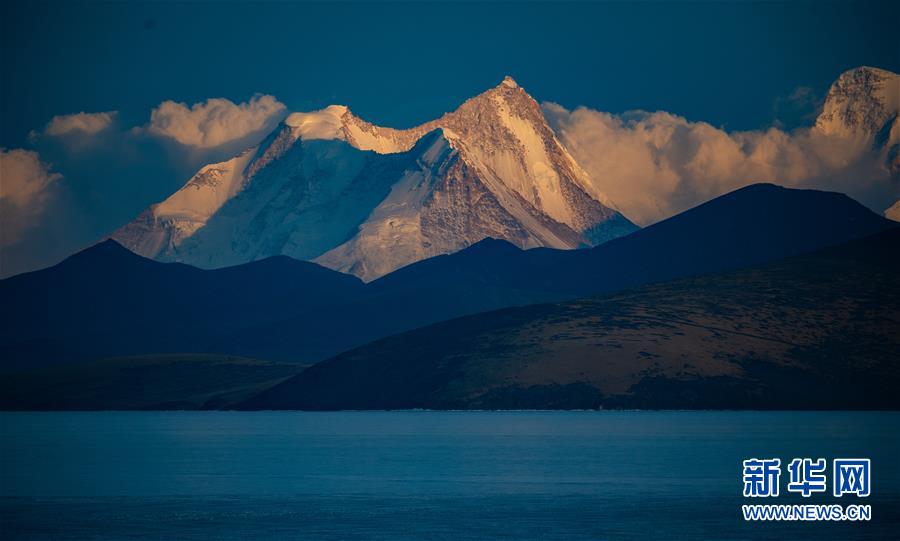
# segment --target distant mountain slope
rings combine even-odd
[[[735,268],[807,252],[862,237],[895,226],[894,222],[886,220],[844,194],[815,190],[788,189],[771,184],[755,184],[731,192],[632,235],[628,242],[612,242],[588,253],[593,265],[604,270],[603,284],[613,284],[615,288],[694,274]],[[592,271],[579,276],[580,283],[589,284],[598,278]],[[600,258],[624,263],[601,266]],[[581,271],[591,265],[575,266]],[[619,282],[614,281],[611,276],[620,276]]]
[[[897,228],[846,244],[763,266],[642,287],[606,297],[509,309],[452,320],[374,342],[318,364],[240,405],[248,409],[543,408],[556,409],[612,407],[638,408],[897,409],[900,403],[896,390],[900,381],[900,234]]]
[[[306,259],[371,280],[410,263],[463,248],[488,237],[505,239],[522,248],[542,246],[567,249],[594,244],[632,232],[636,227],[616,211],[559,142],[546,121],[539,105],[509,77],[501,84],[465,102],[456,111],[406,131],[375,126],[353,115],[347,107],[334,105],[317,112],[291,114],[263,143],[228,161],[205,166],[178,191],[114,233],[113,238],[139,254],[163,261],[178,261],[206,268],[218,268],[276,255]]]
[[[236,357],[180,354],[176,355],[112,358],[78,364],[47,367],[25,372],[5,374],[0,383],[0,410],[186,410],[227,408],[301,371],[303,367],[295,364],[270,362]]]
[[[212,346],[224,336],[248,326],[269,324],[302,314],[312,314],[326,306],[347,301],[361,293],[364,286],[357,278],[282,256],[224,269],[206,271],[185,265],[160,263],[138,256],[112,241],[105,241],[70,257],[54,267],[20,275],[0,281],[0,355],[3,370],[74,360],[143,353],[188,352],[206,353],[215,352]]]
[[[376,339],[451,318],[497,308],[563,300],[702,273],[741,267],[810,251],[877,232],[896,225],[840,194],[757,185],[734,192],[629,236],[588,250],[520,250],[507,242],[486,240],[458,253],[416,263],[369,284],[311,263],[279,256],[235,267],[206,271],[176,263],[161,263],[140,257],[109,241],[79,253],[54,267],[1,281],[0,352],[4,368],[126,355],[174,353],[211,353],[310,363]]]
[[[339,315],[342,328],[351,330],[339,338],[341,345],[333,353],[374,339],[446,319],[504,307],[567,299],[614,291],[643,284],[762,263],[815,250],[878,232],[896,225],[840,193],[788,189],[768,184],[757,184],[732,192],[657,224],[589,250],[566,251],[543,249],[522,251],[503,241],[487,240],[455,254],[433,258],[405,267],[367,285],[365,296],[350,303]],[[229,335],[226,351],[269,358],[282,358],[285,353],[303,349],[305,321],[288,320],[281,323]]]

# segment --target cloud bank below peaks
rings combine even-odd
[[[638,111],[617,115],[581,107],[571,111],[554,103],[544,103],[543,107],[549,122],[572,155],[590,174],[596,184],[626,216],[643,226],[662,220],[717,196],[751,183],[768,182],[789,186],[832,190],[846,193],[880,213],[898,199],[900,130],[895,103],[871,101],[872,90],[858,91],[859,84],[840,86],[841,81],[857,82],[861,68],[844,74],[833,86],[817,125],[788,132],[774,127],[766,130],[727,132],[704,122],[695,122],[670,113]],[[875,69],[887,82],[888,90],[896,85],[897,75]],[[867,126],[859,119],[872,120]]]

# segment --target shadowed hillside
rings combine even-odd
[[[323,362],[248,401],[242,407],[253,409],[536,408],[636,408],[895,409],[900,407],[896,392],[900,377],[900,231],[895,229],[824,251],[758,267],[647,286],[604,297],[502,310],[449,321],[378,341]]]
[[[110,240],[72,256],[54,267],[0,281],[0,300],[4,306],[0,319],[0,369],[21,369],[116,356],[179,353],[206,353],[305,363],[322,360],[367,342],[451,318],[513,306],[559,301],[611,292],[640,285],[767,262],[859,238],[896,225],[841,194],[761,184],[743,188],[630,235],[587,250],[522,250],[504,241],[485,240],[455,254],[436,257],[406,267],[370,284],[311,263],[280,256],[217,270],[204,270],[176,263],[160,263],[133,254]]]
[[[108,240],[76,254],[53,267],[0,281],[0,298],[4,307],[0,314],[0,369],[17,370],[74,361],[92,360],[114,356],[171,353],[230,353],[214,347],[221,337],[254,325],[266,325],[304,314],[308,317],[327,306],[343,303],[359,294],[365,285],[357,278],[326,269],[318,265],[280,256],[233,267],[207,271],[177,263],[161,263],[138,256],[113,241]]]
[[[22,373],[5,374],[0,385],[0,409],[9,410],[143,410],[148,409],[181,410],[212,409],[228,407],[297,373],[304,368],[295,364],[270,362],[244,358],[207,355],[183,355],[174,355],[118,358],[44,368]]]
[[[273,325],[259,326],[229,335],[219,350],[262,358],[284,358],[288,352],[303,352],[310,336],[335,335],[334,354],[385,336],[455,317],[501,308],[585,297],[661,281],[763,263],[832,246],[894,227],[896,223],[877,215],[841,193],[788,189],[769,184],[759,184],[742,188],[642,230],[591,249],[566,251],[546,249],[520,250],[505,241],[488,239],[460,252],[415,263],[366,285],[365,294],[331,313],[321,314],[313,321],[298,316]]]

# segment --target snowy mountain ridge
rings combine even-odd
[[[205,166],[178,191],[114,233],[113,237],[134,252],[163,261],[179,261],[206,268],[230,265],[279,254],[315,261],[369,280],[423,258],[455,251],[488,237],[505,239],[523,248],[543,246],[569,248],[595,244],[637,229],[615,209],[557,140],[537,103],[509,76],[501,84],[463,103],[457,110],[407,131],[377,126],[356,117],[346,106],[334,105],[311,113],[293,113],[259,145],[225,162]]]

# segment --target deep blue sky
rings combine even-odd
[[[336,102],[347,104],[360,116],[380,124],[404,127],[428,120],[511,74],[537,99],[616,112],[632,109],[663,110],[731,129],[758,128],[772,123],[774,100],[803,85],[822,95],[840,72],[865,64],[900,72],[900,48],[897,43],[900,3],[827,2],[755,3],[514,3],[316,4],[231,2],[62,4],[43,5],[36,2],[7,2],[2,9],[2,147],[24,146],[29,131],[43,126],[53,115],[85,111],[119,110],[124,125],[145,124],[151,109],[167,98],[192,103],[212,97],[226,97],[240,103],[256,92],[271,93],[293,110],[307,110]]]

